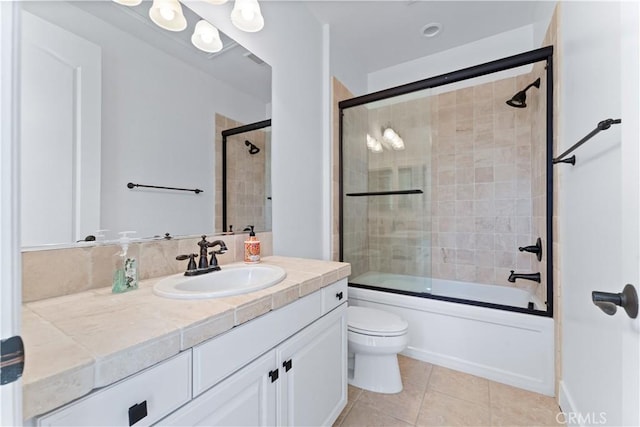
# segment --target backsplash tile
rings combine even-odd
[[[22,251],[22,300],[26,303],[80,292],[93,289],[111,286],[113,274],[116,269],[120,247],[117,243],[84,247],[42,250]],[[143,280],[183,272],[187,266],[187,261],[178,261],[174,258],[179,254],[200,253],[197,243],[202,237],[190,237],[134,243],[129,246],[128,253],[138,259],[139,267],[139,279]],[[248,237],[247,233],[234,235],[208,236],[209,241],[219,239],[224,241],[228,249],[227,253],[217,256],[220,265],[243,261],[244,240]],[[261,242],[261,256],[269,256],[273,254],[271,232],[256,233]]]

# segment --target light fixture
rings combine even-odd
[[[187,23],[182,11],[182,8],[178,0],[153,0],[153,3],[149,11],[149,16],[154,23],[164,29],[171,31],[181,31],[185,29],[187,25]]]
[[[122,5],[129,6],[133,7],[138,5],[141,4],[142,0],[113,0],[113,1]]]
[[[220,51],[223,46],[219,35],[219,31],[211,24],[204,20],[200,20],[196,25],[191,40],[194,46],[203,51],[212,53]]]
[[[389,127],[384,130],[383,135],[383,140],[389,144],[393,150],[404,150],[405,147],[402,139],[393,129]]]
[[[257,0],[236,0],[231,15],[231,22],[239,29],[246,32],[256,32],[261,30],[264,26],[264,19],[261,13],[259,4]]]
[[[376,139],[367,134],[366,137],[366,144],[368,149],[374,153],[379,153],[383,151],[382,144]]]

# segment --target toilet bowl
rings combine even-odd
[[[403,389],[398,362],[397,354],[406,348],[408,341],[407,331],[408,323],[400,317],[394,314],[380,310],[364,307],[348,306],[348,313],[349,384],[367,390],[382,393],[399,393]]]

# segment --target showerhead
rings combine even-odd
[[[249,147],[249,153],[252,155],[256,154],[260,152],[260,149],[255,145],[248,140],[245,140],[245,146]]]
[[[511,99],[506,101],[507,105],[517,108],[526,108],[526,92],[529,88],[533,87],[540,88],[540,77],[534,81],[534,82],[530,84],[523,90],[515,94]]]

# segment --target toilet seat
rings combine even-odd
[[[375,309],[364,307],[348,306],[348,329],[349,331],[365,335],[384,337],[400,336],[406,334],[408,329],[408,322],[395,314]]]

